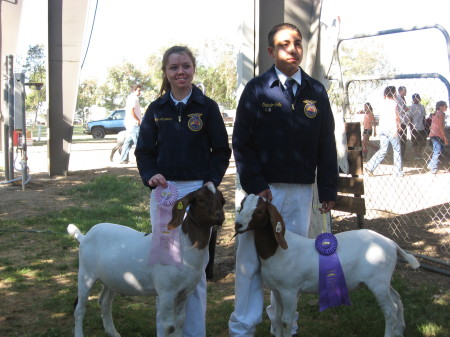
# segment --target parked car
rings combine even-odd
[[[106,119],[88,122],[85,126],[84,131],[85,134],[91,134],[93,138],[104,138],[106,134],[117,134],[121,131],[125,130],[124,121],[125,113],[125,109],[120,109],[112,112]]]

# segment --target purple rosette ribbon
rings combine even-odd
[[[315,243],[316,250],[319,252],[319,297],[320,311],[324,311],[328,308],[343,305],[350,305],[350,299],[348,295],[348,291],[345,279],[339,259],[336,251],[338,244],[336,237],[331,233],[322,233],[316,238]]]
[[[159,263],[166,265],[174,265],[181,269],[182,266],[182,259],[181,255],[179,234],[178,227],[170,231],[167,227],[172,217],[172,211],[174,203],[178,200],[178,190],[176,184],[169,181],[166,189],[158,185],[154,191],[153,196],[157,202],[157,206],[155,219],[152,219],[152,243],[150,251],[149,263],[150,265]]]

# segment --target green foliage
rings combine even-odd
[[[73,198],[81,203],[79,208],[62,211],[56,221],[66,218],[66,223],[71,223],[70,218],[75,216],[79,219],[76,223],[80,223],[87,227],[80,226],[80,228],[88,229],[96,223],[103,222],[111,222],[118,223],[132,227],[138,230],[149,231],[148,190],[140,180],[129,177],[118,177],[111,175],[101,175],[88,184],[75,187],[67,193]]]
[[[339,59],[334,62],[332,68],[331,76],[336,79],[341,79],[345,82],[359,78],[367,78],[373,76],[390,74],[395,72],[395,68],[390,65],[389,61],[385,56],[383,46],[364,39],[346,41],[340,45],[339,54]],[[339,88],[337,81],[332,84],[328,91],[329,96],[331,101],[338,106],[344,106],[346,102],[343,93],[343,88]],[[383,81],[372,80],[364,82],[364,85],[359,86],[358,99],[364,100],[368,93],[383,85]],[[359,105],[365,103],[362,101],[360,102],[350,102]],[[348,96],[352,96],[350,92]]]
[[[78,95],[76,107],[76,111],[83,111],[85,107],[89,107],[97,104],[100,99],[97,80],[93,79],[83,81],[78,88]]]
[[[158,97],[162,81],[162,55],[168,47],[164,47],[149,56],[146,63],[146,69],[140,69],[130,62],[114,66],[109,69],[106,81],[100,84],[90,80],[84,81],[79,87],[77,109],[82,110],[95,104],[106,108],[111,111],[123,107],[132,85],[139,83],[143,86],[140,102],[142,107],[146,107]],[[205,47],[201,50],[192,50],[196,56],[197,62],[196,76],[194,80],[194,84],[203,83],[206,89],[206,94],[217,102],[230,108],[234,108],[236,104],[237,72],[236,65],[236,53],[232,45],[218,41],[205,42]]]
[[[99,89],[101,100],[100,104],[111,111],[115,109],[124,107],[126,99],[130,92],[133,85],[137,84],[141,84],[144,92],[149,89],[152,90],[152,82],[149,74],[139,69],[134,65],[128,62],[124,64],[115,66],[110,68],[106,81]],[[144,94],[141,100],[141,106],[146,106],[149,102]]]
[[[26,111],[37,111],[46,99],[46,57],[43,45],[34,45],[29,47],[24,65],[22,65],[22,70],[25,74],[26,82],[31,83],[42,83],[43,87],[29,86],[25,104],[26,106]]]
[[[218,103],[226,106],[231,109],[236,107],[237,72],[236,63],[237,65],[237,54],[232,45],[219,40],[217,41],[209,41],[205,43],[205,48],[198,52],[198,65],[196,77],[197,81],[205,84],[206,94]]]

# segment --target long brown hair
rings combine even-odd
[[[184,53],[188,55],[192,62],[194,67],[194,71],[196,68],[196,60],[193,54],[189,48],[184,46],[173,46],[166,50],[163,56],[161,69],[163,73],[163,79],[159,94],[159,96],[163,96],[166,93],[170,91],[171,87],[169,82],[166,76],[165,75],[165,69],[167,65],[169,56],[172,54],[177,53]]]

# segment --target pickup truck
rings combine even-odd
[[[85,124],[84,133],[92,135],[92,137],[96,139],[100,138],[104,138],[106,134],[117,134],[121,131],[125,130],[124,120],[125,116],[125,109],[120,109],[112,112],[106,119],[88,122]]]

